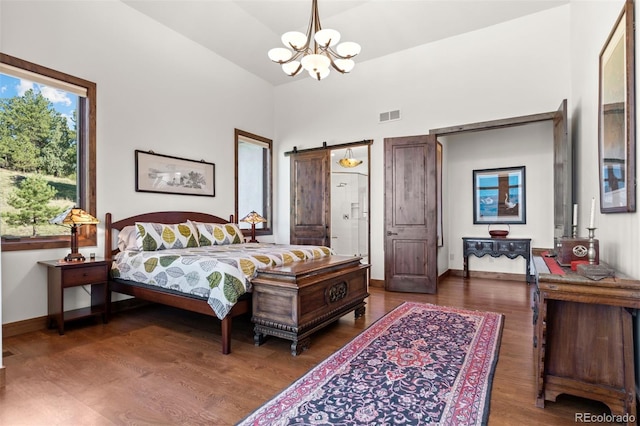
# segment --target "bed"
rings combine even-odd
[[[320,312],[314,313],[301,324],[280,323],[267,316],[267,330],[256,331],[255,344],[261,344],[266,333],[281,337],[282,329],[293,330],[293,336],[283,336],[294,340],[297,355],[300,349],[299,336],[307,337],[308,332],[350,310],[356,310],[356,317],[363,315],[368,275],[356,259],[334,256],[330,248],[319,246],[293,246],[253,243],[245,243],[241,230],[233,222],[233,216],[228,220],[206,213],[178,211],[145,213],[113,222],[111,212],[105,215],[105,258],[112,261],[109,280],[109,298],[115,292],[132,296],[139,299],[171,306],[215,317],[221,321],[222,353],[227,355],[231,350],[232,319],[240,315],[251,313],[256,301],[252,290],[254,278],[264,286],[265,279],[269,293],[275,288],[282,288],[281,279],[294,282],[288,284],[294,293],[303,292],[297,281],[304,287],[312,275],[318,291],[323,291],[320,285],[328,285],[326,292],[335,291],[334,287],[349,285],[340,277],[344,271],[355,277],[354,271],[362,271],[358,276],[359,297],[342,297]],[[289,306],[287,316],[296,316],[300,310],[300,301],[289,297],[286,302]],[[261,313],[270,310],[261,297]],[[289,272],[291,264],[297,264],[296,273]],[[269,300],[282,304],[269,295]],[[276,279],[267,278],[275,272]]]

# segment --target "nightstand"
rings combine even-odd
[[[39,264],[47,266],[48,270],[48,325],[50,329],[56,323],[60,335],[64,335],[64,322],[97,315],[101,315],[104,323],[108,321],[107,309],[108,305],[108,275],[111,262],[101,259],[84,261],[70,262],[60,260],[38,261]],[[84,285],[91,285],[91,306],[84,308],[67,311],[64,310],[64,289]]]

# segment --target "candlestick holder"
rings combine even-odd
[[[575,224],[573,225],[572,226],[572,238],[577,238],[577,225]]]
[[[595,263],[596,258],[595,239],[595,230],[598,228],[593,227],[589,227],[587,228],[588,232],[588,239],[589,243],[588,252],[588,260],[590,265],[594,265],[596,262]]]
[[[577,270],[578,274],[582,275],[592,280],[600,280],[604,278],[615,276],[615,271],[604,263],[600,263],[599,258],[599,248],[595,248],[598,242],[595,238],[595,227],[588,227],[588,249],[587,251],[588,263],[580,264],[577,265]]]

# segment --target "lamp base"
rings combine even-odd
[[[69,253],[64,259],[65,261],[70,262],[82,262],[86,260],[86,258],[80,253]]]

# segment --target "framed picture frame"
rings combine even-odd
[[[135,150],[135,169],[136,177],[135,188],[136,192],[171,193],[171,194],[205,196],[215,197],[215,164],[203,161],[198,161],[159,154],[149,151]]]
[[[634,3],[627,0],[599,56],[599,83],[598,146],[600,201],[600,212],[605,213],[636,212],[636,173],[635,110]]]
[[[525,166],[516,167],[473,170],[473,224],[526,224],[526,219],[525,167]]]

